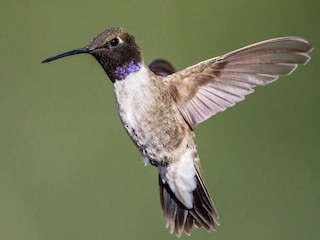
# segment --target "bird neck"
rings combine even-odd
[[[115,70],[110,71],[109,76],[112,81],[115,82],[115,80],[123,80],[130,74],[136,72],[140,70],[143,64],[142,62],[136,62],[132,61],[130,62],[117,67],[113,69]]]

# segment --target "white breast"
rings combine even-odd
[[[148,69],[143,65],[140,70],[132,73],[128,75],[125,79],[114,82],[114,90],[116,95],[118,106],[119,112],[123,122],[133,128],[136,128],[143,115],[147,110],[148,105],[149,105],[153,98],[151,87],[151,82],[149,78]]]

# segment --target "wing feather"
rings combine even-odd
[[[306,64],[310,59],[309,53],[312,49],[312,45],[307,40],[297,37],[283,37],[269,40],[254,44],[229,53],[222,56],[210,59],[168,76],[164,80],[168,85],[181,113],[189,124],[192,127],[202,122],[217,113],[223,111],[227,108],[244,99],[246,95],[252,93],[254,87],[268,84],[276,80],[282,75],[289,75],[297,68],[298,64]]]

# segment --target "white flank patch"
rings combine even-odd
[[[196,189],[197,185],[195,176],[196,172],[193,159],[193,150],[187,148],[186,151],[180,160],[170,165],[166,176],[166,180],[169,184],[170,188],[175,194],[178,199],[188,208],[191,209],[193,206],[193,191]]]

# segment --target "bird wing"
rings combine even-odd
[[[284,37],[263,41],[226,54],[222,56],[207,60],[176,73],[167,76],[164,80],[168,86],[169,90],[181,113],[192,128],[217,113],[223,111],[227,108],[244,99],[246,95],[252,93],[255,86],[268,84],[278,79],[279,75],[289,75],[295,70],[298,64],[306,64],[310,58],[308,54],[312,49],[312,44],[300,37]]]
[[[171,63],[165,60],[161,59],[155,59],[148,65],[150,70],[155,74],[161,76],[166,76],[171,74],[175,72],[175,70]]]

